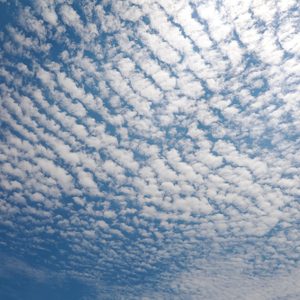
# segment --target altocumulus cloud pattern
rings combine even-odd
[[[0,288],[0,299],[250,299],[300,299],[300,197],[300,106],[299,97],[300,65],[299,2],[295,0],[212,1],[194,0],[67,1],[57,0],[1,1],[0,66],[1,123],[0,146]]]

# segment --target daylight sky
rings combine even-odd
[[[123,299],[300,300],[300,103],[299,99],[300,65],[299,1],[295,0],[143,0],[73,0],[0,0],[0,299]]]

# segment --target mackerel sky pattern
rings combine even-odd
[[[196,1],[174,0],[74,1],[50,0],[12,1],[0,0],[0,299],[247,299],[251,300],[300,299],[300,137],[300,62],[299,3],[295,0],[226,0]]]

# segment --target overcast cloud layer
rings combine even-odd
[[[49,299],[46,291],[70,281],[71,290],[79,284],[84,286],[72,296],[68,291],[63,299],[287,299],[300,299],[300,171],[300,103],[299,98],[300,64],[299,4],[296,0],[188,1],[181,0],[81,1],[44,0],[26,1],[10,1],[0,0],[0,15],[0,197],[0,286],[3,299]],[[42,287],[37,294],[31,291],[26,282]],[[25,283],[15,289],[16,278]]]

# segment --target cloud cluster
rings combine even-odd
[[[299,109],[299,29],[297,24],[299,12],[296,1],[188,1],[182,0],[144,1],[84,1],[36,0],[29,4],[1,4],[8,16],[18,11],[17,17],[5,25],[0,36],[1,51],[0,84],[1,105],[0,164],[0,207],[1,249],[44,268],[58,269],[67,275],[101,282],[101,289],[117,295],[121,292],[128,297],[158,297],[187,295],[189,290],[191,297],[219,299],[214,285],[194,285],[202,280],[212,258],[242,260],[241,273],[258,277],[247,282],[245,289],[252,285],[259,288],[259,276],[273,276],[266,286],[274,286],[284,272],[299,267],[300,251],[299,220],[300,173],[299,146],[300,120]],[[241,293],[240,286],[219,280],[225,290],[228,285],[235,289],[237,300]],[[235,281],[237,274],[222,264],[224,271]],[[299,292],[286,278],[292,296]],[[271,299],[266,291],[260,299]],[[285,296],[278,289],[278,297]]]

